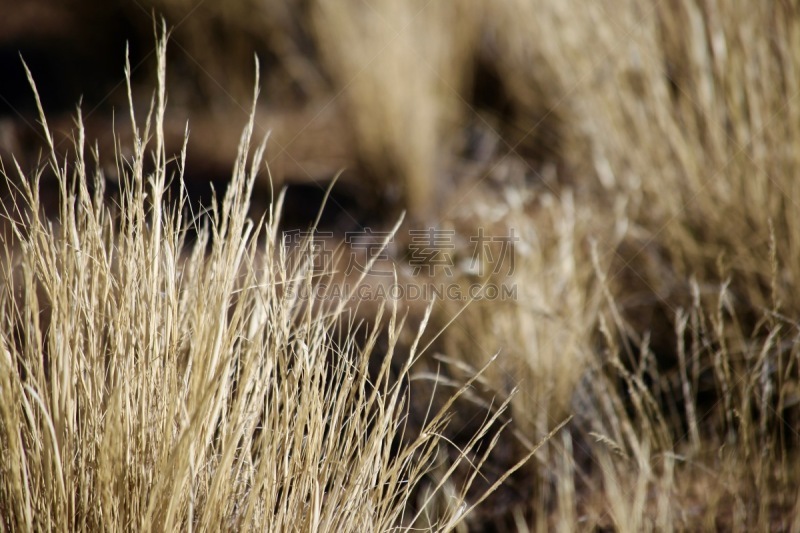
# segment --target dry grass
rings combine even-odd
[[[242,134],[238,159],[227,194],[189,246],[185,231],[196,222],[184,219],[183,200],[170,207],[163,198],[168,177],[163,140],[165,49],[161,40],[157,100],[142,131],[135,126],[133,157],[119,160],[122,194],[116,215],[103,202],[103,176],[88,176],[82,122],[77,118],[74,162],[49,161],[60,186],[60,212],[54,222],[41,214],[39,177],[22,175],[18,199],[6,216],[14,222],[3,265],[0,437],[1,453],[0,513],[4,529],[149,530],[243,528],[278,530],[383,530],[410,526],[453,530],[471,510],[465,494],[498,436],[492,426],[508,404],[499,404],[453,460],[437,470],[436,482],[421,493],[418,489],[449,445],[443,438],[453,402],[471,386],[468,381],[439,410],[430,410],[416,432],[408,431],[409,369],[422,352],[418,344],[428,319],[423,320],[413,344],[398,355],[398,338],[405,325],[396,307],[382,308],[367,322],[357,321],[344,300],[333,302],[301,301],[299,287],[317,283],[311,252],[301,262],[288,259],[277,229],[281,201],[262,227],[246,218],[249,198],[266,144],[252,148],[253,121]],[[150,141],[155,173],[142,173]],[[456,485],[452,474],[469,463],[466,478]],[[390,363],[401,357],[400,371],[390,373]],[[487,437],[493,441],[476,455],[478,443]],[[378,335],[386,335],[385,346],[377,348]],[[43,113],[44,135],[50,135]]]
[[[383,175],[386,183],[402,183],[402,187],[394,193],[413,215],[421,219],[426,218],[441,196],[444,140],[452,131],[457,120],[459,102],[454,96],[463,85],[464,69],[477,36],[477,2],[448,3],[444,2],[382,0],[368,3],[357,0],[343,2],[322,0],[317,2],[313,20],[323,57],[339,87],[348,87],[344,97],[352,118],[357,143],[368,167],[374,175]],[[459,28],[458,33],[448,30],[456,24]]]
[[[271,51],[274,76],[301,90],[300,105],[330,97],[349,119],[342,124],[373,187],[421,221],[457,231],[454,276],[424,280],[516,286],[516,301],[436,302],[407,327],[390,306],[361,324],[340,303],[303,305],[275,287],[316,282],[309,271],[283,257],[276,242],[278,210],[271,213],[263,232],[246,221],[243,210],[252,177],[243,141],[231,196],[186,256],[179,207],[160,210],[166,154],[157,137],[160,105],[155,106],[156,175],[142,175],[144,148],[121,166],[131,178],[117,223],[86,190],[82,147],[75,168],[55,161],[63,193],[58,226],[39,216],[36,187],[23,191],[14,240],[20,247],[6,259],[4,363],[1,509],[8,527],[38,524],[167,526],[240,525],[287,529],[427,527],[448,529],[488,489],[499,487],[457,527],[480,530],[794,530],[799,529],[800,307],[793,299],[800,273],[800,163],[795,148],[800,142],[800,15],[791,1],[752,5],[695,0],[522,1],[404,2],[399,0],[283,2],[242,0],[208,7],[177,34],[190,53],[209,56],[223,79],[235,63],[202,40],[214,25],[248,28],[228,49],[233,55],[252,41]],[[515,271],[481,276],[461,265],[472,257],[468,238],[480,228],[499,236],[516,231]],[[179,19],[190,12],[189,3],[161,0],[153,3]],[[458,462],[479,460],[487,457],[470,491],[461,487],[474,470]],[[399,277],[409,270],[402,246],[393,249]],[[569,416],[572,422],[554,438],[552,429]],[[523,460],[544,441],[534,461]]]

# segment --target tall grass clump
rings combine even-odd
[[[425,220],[445,192],[441,178],[444,168],[444,151],[460,117],[459,108],[463,103],[459,98],[474,42],[478,36],[479,4],[471,1],[452,3],[415,1],[381,0],[367,4],[356,1],[335,2],[321,0],[315,3],[311,22],[318,40],[322,61],[341,90],[339,94],[353,121],[353,129],[360,156],[371,174],[379,178],[384,193],[401,203],[416,219]],[[453,26],[459,26],[459,32],[450,31]]]
[[[558,103],[578,141],[561,155],[583,174],[583,182],[568,176],[555,192],[563,208],[573,202],[565,183],[575,187],[578,212],[588,207],[596,224],[575,233],[583,261],[589,249],[596,275],[582,278],[603,293],[603,306],[590,297],[577,308],[575,328],[586,328],[580,346],[589,353],[572,397],[575,429],[553,445],[560,450],[543,470],[558,480],[541,487],[558,502],[552,520],[569,530],[577,521],[621,530],[714,529],[790,529],[798,523],[797,459],[798,307],[789,295],[796,292],[798,227],[797,145],[797,66],[800,62],[797,8],[787,2],[768,2],[747,8],[729,3],[686,1],[660,3],[621,0],[584,5],[577,2],[497,2],[494,8],[511,23],[498,42],[509,51],[504,60],[527,75],[536,76],[529,59],[538,58],[552,76],[543,84],[549,101]],[[516,345],[530,345],[530,327]],[[561,279],[568,281],[572,271],[564,267]],[[559,234],[551,223],[541,231]],[[558,265],[559,254],[547,260]]]
[[[253,147],[253,119],[245,128],[228,190],[202,221],[190,218],[182,197],[169,204],[165,191],[170,180],[181,180],[187,154],[184,149],[174,166],[164,147],[165,79],[165,38],[158,45],[158,87],[145,123],[137,122],[129,89],[134,144],[131,157],[117,156],[120,195],[113,209],[105,200],[103,172],[93,170],[79,112],[76,123],[74,159],[59,160],[37,95],[43,131],[52,152],[46,168],[28,176],[19,169],[3,168],[4,179],[16,190],[5,214],[10,228],[5,240],[0,311],[0,521],[6,530],[121,530],[226,529],[367,531],[411,527],[448,531],[459,525],[485,494],[467,493],[499,435],[489,431],[508,404],[498,405],[458,453],[441,453],[449,444],[442,438],[455,400],[470,387],[470,379],[438,410],[432,409],[414,432],[407,425],[409,370],[421,353],[419,341],[428,319],[423,320],[411,346],[401,349],[397,340],[405,327],[396,307],[380,307],[374,316],[356,321],[347,301],[302,300],[299,295],[329,273],[315,271],[312,242],[306,242],[299,262],[284,249],[278,230],[280,200],[260,224],[246,218],[250,195],[267,140]],[[59,200],[58,215],[49,219],[41,208],[44,171],[55,173]]]
[[[791,2],[766,2],[754,7],[690,0],[657,4],[632,0],[617,0],[586,5],[579,2],[497,2],[488,7],[487,24],[504,28],[495,34],[500,71],[518,110],[554,107],[567,141],[557,153],[566,163],[552,179],[544,169],[529,163],[516,173],[530,180],[523,189],[514,186],[460,201],[473,212],[463,218],[487,225],[487,219],[518,230],[517,273],[503,282],[517,283],[521,297],[514,303],[481,302],[466,311],[461,324],[448,331],[447,340],[469,359],[481,352],[474,345],[504,345],[504,356],[487,375],[490,390],[502,390],[512,382],[524,392],[513,401],[514,429],[536,436],[546,424],[530,424],[529,412],[543,420],[561,406],[575,416],[568,430],[552,441],[526,479],[513,487],[527,497],[509,528],[612,529],[626,531],[685,529],[792,529],[798,521],[798,304],[789,296],[797,290],[798,197],[796,157],[800,18]],[[488,170],[487,183],[502,169],[505,160]]]
[[[799,162],[796,155],[798,103],[797,69],[800,59],[797,43],[800,32],[796,6],[786,2],[764,2],[750,10],[743,6],[686,0],[654,5],[633,0],[617,0],[582,9],[576,2],[537,2],[535,8],[520,2],[497,5],[500,12],[526,13],[515,20],[534,22],[534,32],[509,31],[506,44],[513,66],[523,69],[525,57],[539,56],[553,76],[548,85],[549,94],[562,94],[559,107],[569,109],[570,128],[580,132],[586,141],[580,150],[564,154],[569,160],[588,162],[587,173],[598,186],[593,195],[624,205],[625,222],[630,224],[629,237],[619,251],[623,264],[634,266],[649,288],[635,275],[633,281],[652,293],[646,307],[689,305],[689,278],[695,276],[701,281],[722,280],[735,273],[732,291],[741,309],[763,309],[775,306],[773,288],[785,293],[797,282],[792,268],[798,261],[797,220],[798,189],[794,176]],[[777,286],[772,287],[773,267],[778,267]],[[794,307],[787,299],[778,297],[779,305]],[[769,242],[775,241],[773,264]],[[621,264],[614,271],[624,274]]]

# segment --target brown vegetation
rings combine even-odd
[[[800,519],[797,455],[800,403],[800,306],[792,299],[800,274],[800,155],[800,15],[792,2],[741,4],[697,0],[501,1],[434,2],[390,0],[188,2],[148,0],[113,14],[98,8],[92,16],[127,21],[135,64],[149,65],[150,8],[164,14],[173,28],[169,80],[151,78],[135,69],[130,92],[138,134],[126,110],[114,117],[101,106],[79,131],[50,88],[41,97],[56,106],[52,142],[27,127],[39,118],[33,105],[0,119],[0,154],[8,180],[5,278],[0,396],[0,513],[5,527],[211,527],[224,525],[364,530],[408,527],[531,530],[797,529]],[[403,283],[493,283],[517,288],[514,300],[403,302],[397,312],[369,301],[295,302],[277,285],[323,281],[281,254],[276,188],[288,183],[281,228],[307,228],[339,167],[346,167],[321,219],[337,244],[353,228],[391,229],[404,208],[410,215],[385,249]],[[227,179],[236,160],[228,203],[187,243],[174,203],[158,201],[171,173],[181,168],[187,183]],[[431,226],[455,232],[452,270],[420,278],[409,263],[409,229]],[[469,238],[482,229],[493,235],[515,234],[514,271],[478,272]],[[98,168],[118,183],[119,212],[105,212],[88,149],[73,150],[73,130],[100,141]],[[258,137],[273,131],[264,154],[272,172],[243,165],[250,142],[236,144],[242,125]],[[153,82],[171,96],[167,112],[157,101],[150,158],[140,144]],[[253,52],[261,58],[264,95],[251,109]],[[26,18],[6,19],[0,41],[16,45]],[[37,193],[38,148],[53,152],[40,180],[62,188]],[[52,42],[65,42],[77,33],[47,23],[40,30]],[[109,103],[126,106],[125,84],[110,93]],[[190,130],[185,166],[181,154],[187,116]],[[263,228],[246,220],[270,212]],[[35,5],[55,14],[57,6],[41,0]]]

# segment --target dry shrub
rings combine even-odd
[[[504,200],[488,200],[484,194],[481,202],[472,202],[459,209],[456,216],[461,219],[459,230],[474,236],[482,230],[488,235],[514,239],[513,249],[503,249],[504,244],[494,243],[490,248],[465,250],[461,258],[461,265],[469,264],[461,280],[466,295],[468,287],[486,285],[479,300],[472,301],[446,335],[448,343],[447,353],[460,353],[459,362],[478,368],[485,364],[487,354],[500,350],[498,362],[482,378],[492,384],[489,390],[509,392],[517,386],[524,392],[511,403],[515,425],[524,435],[546,434],[555,422],[568,414],[574,389],[593,353],[593,337],[597,327],[601,298],[587,244],[588,235],[611,236],[611,231],[592,224],[591,211],[575,204],[572,191],[564,190],[560,199],[541,187],[519,195],[509,188]],[[493,209],[496,220],[479,228],[468,225],[474,220],[491,221]],[[445,313],[448,317],[460,311],[456,302]]]
[[[559,422],[576,414],[573,397],[589,366],[596,360],[595,337],[603,301],[586,241],[590,235],[610,237],[614,228],[602,228],[593,222],[591,209],[576,205],[572,191],[564,190],[559,200],[543,186],[521,193],[515,186],[507,186],[496,195],[481,193],[479,201],[467,202],[453,213],[459,234],[475,236],[481,231],[487,236],[515,239],[511,250],[501,241],[482,248],[466,245],[455,253],[462,270],[457,276],[464,295],[474,294],[469,288],[483,287],[479,297],[462,309],[463,302],[450,301],[439,307],[436,317],[444,323],[458,317],[446,330],[439,357],[456,383],[484,365],[496,353],[496,362],[484,373],[466,399],[485,410],[498,397],[512,396],[508,418],[512,421],[513,437],[504,440],[493,456],[493,466],[499,469],[512,465],[542,436],[547,435]],[[561,447],[547,445],[526,468],[510,478],[492,499],[492,507],[483,510],[484,525],[503,523],[510,531],[519,528],[519,521],[547,520],[552,492],[572,485],[575,472],[575,456],[567,458]],[[567,460],[572,473],[557,470]],[[570,423],[569,431],[581,431]],[[476,219],[484,222],[479,228],[475,224]]]
[[[539,32],[533,32],[550,63],[560,65],[559,75],[577,114],[574,126],[587,133],[591,152],[571,156],[592,158],[595,175],[606,189],[625,197],[632,226],[632,255],[646,255],[650,244],[662,249],[681,284],[693,274],[704,279],[720,279],[735,271],[737,296],[745,307],[760,309],[772,307],[770,239],[776,241],[775,258],[780,268],[778,289],[791,286],[794,280],[787,267],[797,263],[796,220],[797,188],[794,183],[796,157],[789,148],[796,139],[798,36],[798,21],[794,7],[785,2],[765,3],[752,10],[739,6],[685,0],[650,6],[640,2],[603,2],[585,10],[563,3],[538,10]],[[659,287],[659,272],[641,272],[651,286]],[[665,289],[668,300],[670,290],[686,290],[687,285]],[[557,17],[563,13],[571,14],[568,23]],[[572,30],[563,32],[559,20]]]
[[[352,120],[360,156],[390,195],[394,194],[411,213],[421,219],[427,218],[441,196],[442,153],[459,117],[460,97],[471,50],[477,37],[479,14],[477,1],[460,3],[388,0],[366,2],[358,0],[339,2],[323,0],[316,3],[314,22],[323,58],[341,92]]]
[[[797,515],[796,453],[797,379],[797,308],[787,297],[795,283],[797,210],[796,163],[791,148],[796,139],[797,12],[789,3],[762,4],[757,8],[686,1],[652,5],[641,2],[609,1],[586,5],[569,2],[501,2],[491,5],[506,31],[496,33],[500,72],[506,72],[506,85],[521,110],[557,107],[571,138],[558,149],[573,174],[547,179],[539,167],[522,164],[524,176],[538,179],[497,202],[486,183],[471,190],[474,215],[465,220],[491,224],[493,213],[521,200],[523,219],[500,216],[498,235],[511,227],[526,235],[517,246],[519,303],[473,302],[464,314],[465,327],[448,330],[449,351],[468,361],[501,346],[506,357],[486,377],[486,390],[508,390],[518,382],[524,392],[512,403],[515,425],[531,436],[541,433],[551,412],[571,411],[576,417],[571,431],[551,446],[529,481],[530,506],[520,505],[514,528],[524,522],[541,527],[610,527],[626,530],[716,527],[788,528]],[[553,196],[552,219],[540,199]],[[528,248],[536,249],[532,263],[525,255]],[[489,183],[499,164],[487,173]]]

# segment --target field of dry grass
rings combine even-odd
[[[800,307],[791,296],[800,285],[800,13],[793,2],[734,3],[702,0],[504,1],[344,0],[202,2],[145,0],[115,10],[78,2],[68,21],[54,2],[38,0],[0,25],[0,66],[10,73],[0,85],[0,169],[4,178],[0,307],[0,519],[3,530],[86,529],[448,530],[471,531],[799,530],[800,526]],[[87,88],[80,116],[37,77],[52,75],[47,59],[32,62],[26,104],[6,51],[30,45],[21,36],[34,18],[45,47],[78,39],[80,25],[99,20],[96,43],[124,25],[131,57],[121,82]],[[354,272],[355,240],[368,228],[378,236]],[[445,286],[458,291],[417,298],[408,289]],[[440,237],[438,255],[418,244],[431,228]],[[153,31],[152,12],[165,16],[169,39]],[[376,297],[389,284],[407,289],[401,299]],[[509,289],[511,298],[487,298],[489,288]],[[447,261],[421,269],[419,257]],[[305,236],[287,247],[284,231]],[[103,47],[73,45],[69,54]]]

